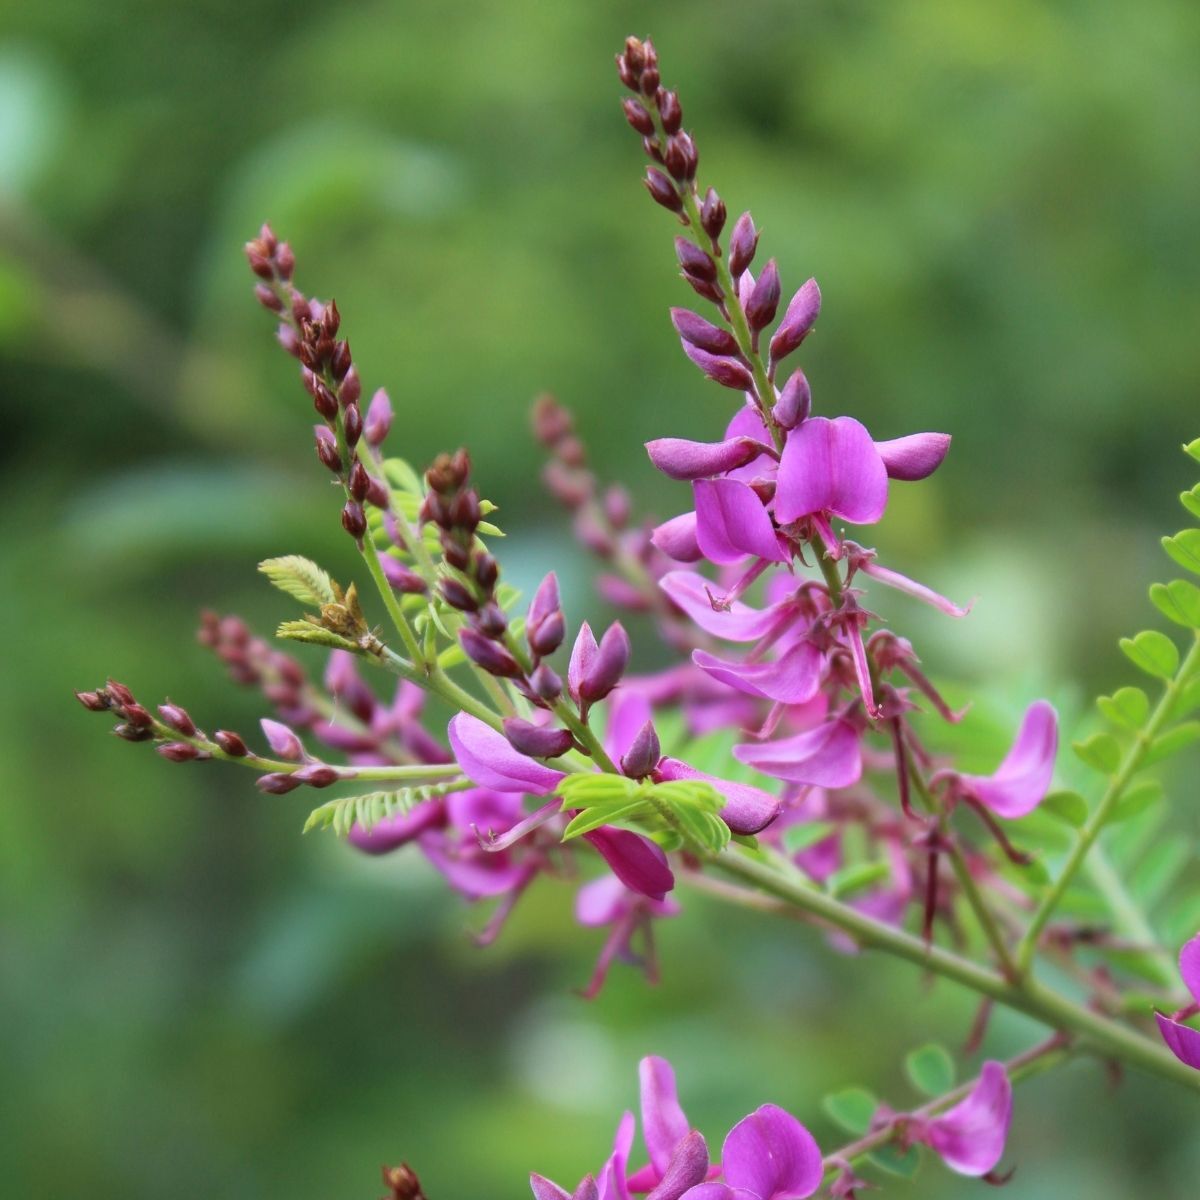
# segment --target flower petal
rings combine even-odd
[[[708,1175],[709,1161],[707,1146],[703,1137],[698,1131],[691,1131],[678,1143],[660,1182],[648,1196],[646,1200],[678,1200],[685,1192],[704,1181]]]
[[[1160,1032],[1167,1046],[1178,1059],[1192,1068],[1200,1070],[1200,1031],[1173,1020],[1161,1014],[1155,1014]]]
[[[1179,957],[1180,971],[1184,984],[1188,988],[1197,1004],[1200,1004],[1200,934],[1198,934],[1183,946]]]
[[[905,481],[914,481],[924,479],[933,473],[944,459],[950,447],[951,436],[943,433],[924,432],[895,439],[875,443],[875,448],[883,461],[889,477]]]
[[[749,485],[735,479],[697,480],[693,485],[696,503],[697,539],[700,550],[710,561],[723,564],[737,562],[747,555],[754,555],[767,560],[780,562],[786,559],[770,517],[758,496]]]
[[[732,747],[735,759],[774,777],[801,784],[831,788],[847,787],[857,782],[863,773],[859,733],[845,720],[837,719],[791,737],[770,742],[742,744]]]
[[[741,692],[788,704],[805,702],[815,694],[819,686],[824,657],[811,642],[801,641],[792,646],[776,659],[756,662],[733,662],[721,659],[703,650],[694,651],[692,657],[694,663],[711,676]]]
[[[727,610],[714,609],[711,596],[717,594],[713,584],[703,576],[693,571],[677,570],[665,573],[659,581],[659,586],[673,603],[683,610],[693,622],[706,632],[729,641],[740,642],[756,641],[772,630],[779,618],[779,609],[774,606],[758,610],[738,600],[732,601]]]
[[[722,1152],[722,1164],[726,1181],[732,1188],[743,1188],[764,1200],[804,1200],[820,1187],[823,1177],[822,1154],[814,1138],[796,1118],[777,1106],[768,1104],[762,1106],[739,1122],[727,1135]]]
[[[474,716],[460,712],[449,722],[448,735],[457,762],[467,776],[479,786],[502,792],[522,792],[537,795],[546,795],[552,791],[564,775],[517,752],[504,736]]]
[[[643,1136],[651,1163],[660,1179],[666,1170],[677,1145],[689,1133],[690,1125],[679,1103],[675,1075],[669,1061],[657,1056],[646,1056],[639,1062],[639,1075]]]
[[[602,856],[618,879],[632,890],[656,900],[662,900],[674,886],[674,876],[661,849],[647,839],[630,831],[606,826],[582,835]]]
[[[1003,1154],[1012,1114],[1012,1087],[1002,1063],[990,1061],[983,1064],[978,1083],[967,1097],[952,1108],[928,1122],[921,1139],[937,1152],[951,1169],[963,1175],[982,1176],[994,1169]]]
[[[663,780],[684,779],[701,779],[710,782],[728,801],[718,814],[735,834],[756,834],[772,822],[780,811],[781,803],[777,797],[749,785],[730,782],[704,773],[677,759],[662,758],[655,777]]]
[[[813,417],[789,432],[781,460],[775,504],[775,516],[783,525],[813,514],[827,512],[856,524],[872,524],[880,519],[886,507],[888,492],[888,477],[883,461],[864,426],[853,418],[841,417],[833,419]]]
[[[996,771],[990,776],[960,776],[961,784],[970,795],[1001,817],[1016,818],[1026,815],[1038,806],[1047,793],[1051,783],[1057,751],[1058,732],[1056,711],[1046,700],[1039,700],[1030,705],[1025,714],[1012,747]]]
[[[675,438],[658,439],[646,443],[646,449],[654,466],[672,479],[681,480],[692,480],[719,475],[742,466],[766,452],[768,448],[760,442],[748,437],[739,437],[714,443],[699,442]]]
[[[536,1200],[572,1200],[570,1193],[551,1181],[535,1173],[531,1173],[530,1178],[531,1189]]]
[[[350,830],[348,841],[358,849],[372,855],[384,854],[411,842],[427,830],[446,825],[446,808],[441,800],[428,800],[417,805],[409,811],[385,818],[366,830],[356,823]]]

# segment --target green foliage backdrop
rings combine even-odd
[[[933,427],[956,435],[949,463],[928,486],[898,496],[880,545],[943,591],[982,600],[961,626],[888,601],[934,671],[985,689],[1001,715],[1046,687],[1067,704],[1126,678],[1115,638],[1145,616],[1144,586],[1161,571],[1156,535],[1178,527],[1175,493],[1191,481],[1176,445],[1200,434],[1200,250],[1194,211],[1200,183],[1200,8],[1186,0],[820,2],[816,0],[376,3],[1,1],[0,6],[0,350],[6,430],[0,523],[4,543],[3,835],[0,842],[4,1191],[15,1196],[322,1198],[376,1195],[378,1162],[410,1157],[434,1196],[522,1196],[529,1167],[566,1177],[599,1163],[643,1052],[675,1059],[690,1112],[711,1135],[765,1098],[791,1107],[832,1143],[819,1097],[857,1079],[905,1104],[900,1050],[963,1036],[971,1015],[959,996],[876,961],[829,957],[814,935],[688,901],[689,915],[662,928],[663,986],[618,972],[597,1004],[575,999],[596,946],[573,928],[563,887],[536,890],[497,949],[479,954],[460,933],[468,915],[415,858],[362,862],[326,834],[300,838],[305,807],[212,767],[172,766],[106,737],[68,695],[112,672],[150,697],[168,692],[203,720],[247,729],[256,710],[192,641],[199,605],[238,610],[270,629],[284,609],[252,567],[267,555],[301,551],[350,576],[337,510],[311,454],[310,414],[251,297],[239,245],[267,217],[297,248],[301,286],[339,299],[368,388],[387,382],[401,415],[397,449],[418,462],[466,440],[508,532],[508,570],[521,583],[553,563],[563,573],[570,616],[587,615],[587,565],[536,488],[525,408],[546,387],[574,407],[601,472],[625,478],[663,516],[683,502],[639,451],[651,435],[716,436],[728,404],[677,352],[666,309],[688,297],[673,268],[670,219],[642,196],[639,155],[621,119],[611,54],[626,32],[654,33],[711,177],[735,210],[750,204],[787,285],[818,276],[826,307],[805,359],[819,409],[854,412],[882,437]],[[1119,1093],[1086,1064],[1018,1093],[1014,1197],[1188,1195],[1200,1168],[1194,1102],[1132,1077]],[[1186,776],[1178,790],[1177,833],[1194,840],[1199,822]],[[969,1185],[933,1174],[902,1195],[961,1196]],[[1016,1017],[995,1027],[997,1049],[1017,1048],[1031,1031]]]

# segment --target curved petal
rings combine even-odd
[[[1012,1113],[1012,1087],[1002,1063],[990,1061],[983,1065],[978,1082],[969,1095],[951,1109],[929,1121],[921,1139],[937,1152],[951,1169],[963,1175],[982,1176],[991,1171],[1003,1155]]]
[[[604,745],[610,756],[618,762],[628,754],[638,734],[653,717],[651,705],[645,693],[637,690],[621,687],[613,693],[607,705],[607,719],[604,734]]]
[[[657,1056],[646,1056],[639,1062],[639,1079],[643,1136],[651,1163],[660,1179],[666,1170],[677,1145],[689,1133],[690,1125],[679,1103],[675,1075],[669,1061]]]
[[[779,610],[775,606],[757,610],[739,600],[731,601],[728,610],[714,609],[711,596],[715,594],[714,585],[702,575],[692,571],[674,570],[663,575],[658,584],[673,603],[685,612],[692,621],[704,631],[722,639],[735,642],[757,641],[771,631],[779,618]]]
[[[600,927],[612,923],[624,914],[628,906],[629,894],[621,881],[611,874],[604,874],[582,886],[576,894],[575,907],[575,918],[578,923],[587,927]]]
[[[970,795],[1001,817],[1014,818],[1024,816],[1038,806],[1047,793],[1052,780],[1057,749],[1058,732],[1056,711],[1046,700],[1039,700],[1030,705],[1025,714],[1012,747],[996,771],[990,776],[960,776],[961,784]]]
[[[777,1106],[768,1104],[762,1106],[734,1126],[727,1136],[722,1151],[722,1164],[726,1181],[732,1188],[742,1188],[765,1200],[801,1200],[812,1195],[820,1186],[823,1178],[823,1165],[821,1152],[814,1138],[796,1118]]]
[[[883,461],[889,477],[905,481],[916,481],[926,478],[934,472],[944,459],[950,447],[951,436],[943,433],[925,432],[876,443],[874,447]]]
[[[551,1181],[535,1173],[531,1173],[530,1178],[531,1190],[536,1200],[572,1200],[570,1193]]]
[[[693,511],[682,514],[661,524],[654,529],[651,536],[651,543],[659,550],[670,558],[680,562],[694,562],[699,560],[702,556],[697,537],[697,514]]]
[[[831,788],[849,787],[858,781],[863,770],[859,734],[846,720],[837,719],[791,737],[770,742],[742,744],[733,746],[733,757],[764,773],[794,783]]]
[[[721,1182],[708,1182],[689,1189],[679,1200],[760,1200],[753,1193],[740,1189],[734,1189]]]
[[[688,1190],[704,1181],[708,1175],[709,1161],[707,1146],[703,1137],[698,1131],[689,1131],[677,1145],[661,1180],[648,1196],[646,1200],[676,1200]]]
[[[414,840],[425,831],[445,825],[447,818],[445,804],[439,800],[430,800],[418,804],[408,812],[385,818],[367,829],[357,824],[352,827],[347,840],[361,851],[375,855],[387,853]]]
[[[538,795],[550,794],[564,775],[517,752],[503,735],[472,715],[460,712],[449,722],[448,735],[457,762],[467,776],[479,786],[502,792],[520,792]]]
[[[697,480],[693,485],[696,507],[698,545],[704,556],[713,562],[724,564],[737,562],[749,554],[777,563],[786,559],[770,517],[758,496],[749,485],[735,479]]]
[[[674,877],[661,848],[643,837],[630,831],[606,826],[582,835],[602,856],[618,879],[632,890],[656,900],[663,900],[674,885]]]
[[[750,785],[729,782],[700,771],[679,759],[663,758],[655,775],[661,780],[686,779],[701,779],[709,782],[726,798],[727,803],[719,815],[734,833],[751,835],[760,831],[773,821],[780,811],[781,803],[778,798]]]
[[[1200,933],[1185,944],[1180,953],[1179,961],[1181,976],[1185,985],[1189,990],[1197,1004],[1200,1004]]]
[[[820,651],[810,642],[801,640],[776,659],[747,663],[722,660],[703,650],[694,651],[692,657],[694,663],[713,677],[739,691],[785,704],[802,703],[810,699],[818,690],[824,658]]]
[[[653,440],[644,444],[653,465],[672,479],[688,481],[719,475],[745,465],[767,451],[767,447],[761,442],[749,437],[736,437],[715,443],[699,442],[676,438],[665,438]]]
[[[866,428],[853,418],[841,417],[833,419],[815,417],[807,420],[790,432],[781,458],[775,504],[775,517],[784,525],[811,514],[827,512],[855,524],[870,524],[878,521],[885,511],[888,495],[888,475],[882,460]]]
[[[1194,1069],[1200,1070],[1200,1031],[1173,1020],[1161,1014],[1155,1014],[1160,1032],[1167,1046],[1178,1059]]]

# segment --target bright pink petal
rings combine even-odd
[[[677,1144],[659,1183],[646,1200],[675,1200],[687,1191],[703,1182],[708,1175],[709,1159],[707,1147],[703,1136],[697,1131],[689,1131]]]
[[[775,516],[780,523],[786,524],[816,513],[830,513],[854,524],[872,524],[880,519],[886,507],[888,492],[888,477],[883,461],[864,426],[853,418],[843,417],[833,419],[813,417],[789,432],[781,460],[775,504]]]
[[[780,811],[780,800],[761,789],[720,779],[698,770],[683,761],[668,757],[661,760],[656,775],[659,780],[696,779],[708,781],[724,796],[727,802],[719,815],[735,834],[755,834],[772,822]]]
[[[653,717],[651,705],[644,692],[621,687],[614,692],[607,705],[607,719],[604,738],[605,748],[614,761],[618,761],[627,755],[640,731]]]
[[[708,1182],[689,1189],[681,1196],[679,1200],[760,1200],[755,1194],[741,1189],[734,1189],[721,1182]]]
[[[604,874],[582,886],[577,893],[575,903],[575,918],[579,924],[594,928],[611,924],[625,913],[629,892],[614,875]]]
[[[651,543],[668,557],[680,562],[694,562],[699,560],[702,556],[697,537],[697,518],[695,511],[682,514],[663,523],[656,527],[651,536]]]
[[[674,876],[660,847],[632,831],[618,829],[607,826],[582,835],[600,853],[618,879],[632,890],[656,900],[662,900],[674,886]]]
[[[571,1194],[553,1182],[533,1172],[530,1176],[531,1190],[536,1200],[572,1200]]]
[[[931,605],[947,615],[960,618],[968,615],[973,607],[973,601],[965,607],[961,607],[924,585],[898,572],[878,565],[871,559],[861,565],[859,569],[865,574],[892,588],[910,595]]]
[[[966,1098],[943,1114],[929,1121],[921,1138],[938,1154],[952,1170],[967,1176],[982,1176],[993,1170],[1003,1154],[1012,1114],[1012,1087],[1002,1063],[990,1061],[984,1064],[977,1084]]]
[[[741,1188],[764,1200],[801,1200],[812,1195],[820,1186],[823,1178],[822,1154],[814,1138],[796,1118],[779,1107],[767,1104],[762,1106],[739,1122],[727,1135],[722,1152],[722,1165],[726,1182],[733,1188]]]
[[[639,1062],[639,1074],[643,1136],[651,1163],[661,1178],[677,1145],[689,1133],[690,1125],[679,1103],[675,1075],[670,1063],[661,1057],[647,1056]]]
[[[1155,1014],[1160,1032],[1167,1046],[1178,1059],[1194,1069],[1200,1070],[1200,1031],[1173,1020],[1161,1014]]]
[[[1018,818],[1031,812],[1045,798],[1051,783],[1057,751],[1058,732],[1056,711],[1047,701],[1041,700],[1030,705],[1024,716],[1014,744],[996,771],[990,776],[961,776],[961,782],[967,792],[999,816],[1007,818]]]
[[[771,631],[779,618],[779,610],[773,607],[757,610],[740,601],[731,601],[728,611],[713,609],[711,596],[719,596],[721,589],[701,575],[692,571],[677,570],[666,573],[659,581],[659,586],[672,601],[688,615],[690,619],[704,631],[722,639],[735,642],[757,641]]]
[[[1191,993],[1196,1003],[1200,1005],[1200,933],[1182,947],[1179,959],[1180,970],[1183,981]]]
[[[883,461],[889,477],[905,481],[914,481],[924,479],[933,473],[944,459],[950,447],[951,439],[949,434],[926,432],[875,443],[875,447]]]
[[[836,719],[792,737],[769,742],[742,744],[733,747],[734,757],[764,773],[787,781],[812,786],[839,788],[850,786],[858,781],[863,770],[859,734],[847,721]]]
[[[706,651],[698,650],[692,654],[693,662],[712,677],[741,692],[788,704],[805,702],[815,694],[819,686],[824,659],[822,654],[811,642],[803,641],[795,644],[776,659],[756,662],[733,662],[720,659]]]
[[[744,465],[763,454],[768,447],[753,438],[738,437],[714,443],[698,442],[675,438],[663,438],[646,443],[646,449],[653,465],[672,479],[688,481],[720,475]]]
[[[466,713],[458,713],[451,721],[447,730],[456,761],[468,778],[481,787],[500,792],[520,792],[537,795],[548,795],[564,776],[562,772],[556,771],[517,752],[504,736],[477,718]]]
[[[703,555],[712,562],[725,564],[739,561],[748,554],[771,561],[784,561],[786,557],[768,514],[757,494],[746,484],[734,479],[698,480],[693,485],[696,504],[697,540]]]

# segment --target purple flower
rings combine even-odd
[[[824,1172],[822,1154],[814,1138],[795,1117],[775,1105],[765,1104],[744,1118],[730,1130],[723,1145],[721,1160],[724,1185],[706,1184],[684,1193],[683,1200],[804,1200],[815,1193],[821,1185]]]
[[[678,562],[696,562],[703,556],[697,537],[697,514],[693,511],[679,515],[661,524],[654,529],[651,538],[652,544],[666,556]]]
[[[734,757],[761,772],[793,783],[830,788],[848,787],[857,782],[862,774],[862,757],[859,733],[851,723],[843,718],[837,718],[791,737],[769,742],[742,744],[733,747]]]
[[[781,524],[788,524],[808,516],[836,516],[854,524],[873,524],[882,517],[888,498],[888,477],[886,467],[867,430],[861,423],[850,417],[827,418],[812,417],[789,432],[780,463],[774,513]]]
[[[657,982],[657,969],[651,925],[652,919],[676,916],[681,910],[678,903],[670,899],[656,901],[629,889],[613,875],[603,875],[582,886],[576,896],[575,916],[580,925],[595,928],[607,926],[612,927],[599,956],[591,979],[582,994],[589,999],[594,998],[602,987],[612,962],[618,958],[641,967],[651,982]],[[641,934],[644,950],[639,954],[633,948],[633,941]]]
[[[825,656],[810,642],[802,641],[794,644],[774,660],[735,662],[720,659],[706,651],[696,650],[692,656],[694,663],[714,678],[739,691],[785,704],[799,704],[811,699],[818,691]]]
[[[653,465],[669,477],[676,480],[695,480],[724,474],[748,463],[770,451],[766,445],[752,437],[738,436],[714,443],[697,442],[676,438],[662,438],[646,443],[646,449]]]
[[[298,736],[289,726],[268,718],[261,718],[260,725],[272,751],[281,758],[291,761],[301,761],[304,756],[303,746]]]
[[[789,557],[760,498],[748,484],[732,479],[697,480],[693,485],[696,507],[696,534],[699,547],[704,556],[713,562],[723,564],[739,562],[749,554],[771,562],[784,562]]]
[[[962,1101],[938,1116],[914,1120],[907,1128],[911,1139],[930,1146],[952,1170],[967,1176],[984,1176],[993,1171],[1003,1154],[1012,1115],[1012,1086],[1003,1064],[995,1061],[984,1062],[977,1084]]]
[[[695,779],[708,781],[726,798],[726,804],[718,814],[735,834],[756,834],[772,822],[780,812],[780,802],[778,798],[750,785],[729,782],[704,773],[679,760],[667,757],[662,759],[655,774],[656,780]]]
[[[1179,961],[1182,978],[1195,1002],[1171,1017],[1156,1013],[1156,1019],[1162,1036],[1168,1047],[1178,1059],[1192,1068],[1200,1070],[1200,1031],[1181,1023],[1200,1011],[1200,934],[1196,934],[1181,950]]]
[[[552,792],[565,774],[537,762],[516,750],[505,736],[471,715],[460,712],[449,722],[448,735],[456,760],[466,776],[479,786],[503,793],[524,793],[536,795],[546,795]]]
[[[934,472],[944,459],[950,447],[951,436],[943,433],[924,432],[874,444],[883,462],[889,477],[904,481],[916,481],[926,478]]]
[[[755,609],[738,599],[716,608],[711,582],[703,576],[692,571],[676,570],[664,574],[659,581],[659,586],[673,603],[685,612],[690,619],[705,632],[731,642],[753,642],[769,635],[781,624],[795,619],[795,605],[791,597],[761,610]]]
[[[618,684],[628,664],[631,652],[628,636],[618,621],[610,625],[598,644],[588,623],[584,622],[581,626],[572,650],[568,670],[568,687],[571,694],[584,707],[607,696]]]
[[[1026,815],[1038,806],[1045,797],[1051,784],[1057,751],[1058,731],[1056,711],[1046,700],[1039,700],[1030,705],[1025,714],[1013,745],[995,772],[990,776],[956,775],[942,772],[933,779],[950,778],[952,788],[961,795],[978,803],[1004,818],[1018,818]]]

